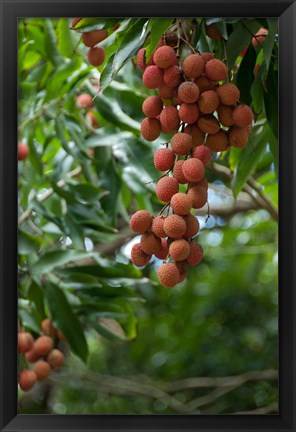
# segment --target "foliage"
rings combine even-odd
[[[146,143],[140,135],[141,109],[144,98],[155,92],[144,87],[134,57],[143,45],[152,54],[163,32],[179,24],[172,19],[148,18],[119,19],[88,18],[80,20],[71,30],[71,19],[19,19],[18,83],[19,87],[19,141],[27,142],[30,152],[27,160],[19,162],[19,316],[22,326],[38,336],[42,319],[51,316],[55,325],[64,332],[70,350],[98,374],[146,375],[156,380],[168,381],[194,376],[222,376],[277,367],[276,292],[276,225],[272,211],[277,207],[277,174],[278,160],[277,137],[277,75],[278,64],[277,21],[273,19],[200,18],[183,22],[192,32],[192,43],[197,50],[213,52],[230,66],[233,80],[240,88],[242,101],[252,105],[257,119],[246,149],[233,149],[227,154],[221,154],[214,162],[227,173],[210,168],[208,176],[213,185],[212,202],[217,211],[207,223],[203,223],[201,237],[208,246],[205,251],[206,260],[180,288],[168,291],[157,285],[155,275],[156,261],[141,271],[128,263],[131,235],[127,228],[130,214],[139,209],[156,210],[161,208],[153,182],[158,175],[152,163],[153,153],[158,143],[166,141],[164,135],[155,143]],[[171,408],[144,398],[125,400],[117,394],[106,401],[104,395],[92,393],[90,405],[81,402],[81,395],[61,382],[52,399],[69,405],[66,412],[101,412],[170,413]],[[81,44],[80,32],[103,28],[109,29],[109,36],[101,44],[106,50],[106,61],[98,69],[87,63],[86,47]],[[254,409],[254,400],[250,388],[246,387],[212,405],[207,412],[228,412]],[[76,102],[76,96],[87,92],[94,97],[94,114],[101,127],[94,129]],[[266,406],[276,400],[276,385],[257,383],[256,393]],[[250,188],[255,198],[241,214],[228,191],[232,190],[238,202]],[[214,22],[225,39],[214,41],[206,36],[205,27]],[[262,26],[268,29],[267,39],[254,48],[251,42],[254,34]],[[219,208],[225,199],[234,209],[220,215]],[[70,357],[69,372],[73,364],[83,371],[89,369]],[[260,67],[255,78],[253,70],[257,63]],[[180,400],[190,396],[185,392]],[[196,391],[191,398],[201,395]],[[246,47],[246,55],[240,55]]]

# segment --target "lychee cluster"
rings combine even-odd
[[[28,332],[18,332],[18,353],[24,355],[25,360],[30,367],[24,369],[20,372],[18,381],[21,389],[24,391],[29,391],[34,386],[37,381],[43,381],[50,375],[51,371],[60,367],[64,362],[64,355],[62,351],[54,346],[56,341],[65,341],[65,338],[61,331],[54,327],[50,319],[44,319],[41,324],[43,334],[34,340],[32,334]]]
[[[80,93],[76,98],[76,105],[80,108],[81,108],[86,112],[85,117],[86,120],[92,128],[99,128],[100,124],[96,116],[96,112],[94,109],[94,103],[93,99],[91,95],[87,93]]]
[[[193,209],[199,209],[207,203],[208,185],[204,170],[211,159],[212,152],[223,152],[232,146],[242,148],[247,144],[253,118],[253,114],[249,106],[239,103],[240,92],[236,85],[228,81],[229,70],[225,64],[211,53],[195,53],[188,55],[181,64],[174,48],[177,39],[177,35],[173,43],[166,43],[165,37],[160,41],[157,48],[149,60],[145,58],[145,48],[140,49],[137,56],[137,64],[143,71],[143,84],[149,89],[157,89],[157,95],[149,96],[144,102],[142,108],[145,117],[141,124],[141,134],[148,141],[153,141],[159,137],[161,133],[172,135],[163,148],[157,149],[154,155],[154,166],[163,173],[156,185],[156,194],[159,200],[165,204],[159,215],[155,218],[145,210],[140,210],[132,216],[130,225],[133,231],[142,234],[141,241],[133,246],[131,258],[136,266],[145,266],[153,255],[164,261],[158,270],[159,281],[163,286],[172,287],[186,278],[189,265],[198,265],[203,255],[202,247],[193,240],[199,230],[199,223],[196,217],[191,213]],[[180,185],[187,185],[183,191],[179,191]]]

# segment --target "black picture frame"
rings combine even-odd
[[[296,162],[295,157],[295,132],[296,112],[295,108],[296,78],[296,5],[294,1],[272,0],[219,1],[205,0],[167,1],[163,0],[93,1],[59,0],[45,1],[0,0],[1,28],[1,119],[0,176],[1,245],[0,250],[1,304],[1,382],[0,423],[1,431],[110,431],[212,431],[274,431],[281,432],[296,431],[295,367],[296,361],[295,289],[296,285],[295,270],[295,208],[296,204],[295,187]],[[279,17],[279,167],[279,208],[280,212],[279,235],[279,357],[280,361],[279,380],[279,413],[270,415],[149,415],[17,415],[17,408],[17,17],[61,17],[65,16],[147,17],[188,16]]]

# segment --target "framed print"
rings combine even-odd
[[[295,1],[227,2],[65,1],[1,1],[1,8],[1,354],[1,431],[122,431],[295,431],[295,114]]]

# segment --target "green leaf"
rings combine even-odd
[[[273,133],[277,140],[278,134],[278,71],[274,70],[271,64],[268,71],[266,83],[266,90],[268,90],[264,92],[264,103],[266,115],[270,126]]]
[[[101,182],[101,186],[106,189],[109,193],[100,200],[101,204],[105,212],[110,218],[114,226],[116,219],[118,203],[118,199],[121,187],[121,180],[116,167],[115,163],[113,159],[111,159],[108,164],[104,168],[104,169],[101,173],[100,178]]]
[[[88,348],[86,339],[80,322],[72,310],[63,291],[57,286],[51,283],[48,283],[46,289],[46,299],[53,318],[53,323],[65,336],[70,346],[71,350],[85,362],[87,361],[88,353]]]
[[[48,57],[53,64],[53,65],[58,66],[65,61],[63,58],[59,53],[57,49],[57,40],[54,29],[53,25],[53,21],[51,19],[47,18],[46,20],[45,18],[45,46],[47,54]]]
[[[150,58],[153,52],[157,46],[158,42],[163,35],[168,29],[171,25],[174,20],[174,18],[151,18],[148,26],[150,30],[150,42],[146,49],[146,60],[148,61]]]
[[[147,35],[147,26],[148,22],[147,19],[137,19],[133,24],[126,32],[119,49],[116,52],[112,66],[112,78],[114,78],[123,65],[136,54],[140,47],[142,46]]]
[[[122,20],[119,18],[82,18],[81,20],[77,22],[73,29],[78,30],[83,30],[83,32],[90,31],[94,30],[107,29],[113,28],[115,24],[119,23]]]
[[[198,51],[203,52],[211,52],[211,50],[209,46],[205,31],[205,22],[203,19],[200,26],[200,31],[196,47]]]
[[[226,48],[228,64],[229,68],[232,69],[234,65],[236,60],[243,48],[244,48],[251,42],[252,36],[260,27],[260,23],[254,19],[244,19],[235,24],[234,30],[231,34],[226,44]]]
[[[111,82],[113,78],[112,63],[113,65],[115,54],[117,53],[113,53],[108,59],[104,66],[103,70],[102,70],[100,78],[100,86],[101,90],[103,90],[107,88]]]
[[[267,128],[266,124],[262,126],[253,127],[247,146],[242,150],[239,163],[236,170],[235,175],[232,186],[234,195],[236,197],[243,187],[245,183],[249,177],[254,171],[259,160],[267,145],[269,141],[269,128]]]
[[[262,111],[263,105],[263,95],[264,91],[263,87],[263,83],[265,79],[266,71],[266,67],[265,63],[262,63],[260,67],[256,77],[253,83],[251,88],[252,104],[255,111],[255,112],[259,113]]]
[[[66,57],[71,58],[73,57],[73,53],[75,49],[75,43],[73,39],[73,35],[69,28],[68,21],[68,19],[64,18],[60,18],[58,22],[57,28],[58,32],[58,49],[60,53],[61,54]]]
[[[269,66],[273,49],[275,42],[275,37],[277,32],[278,24],[278,19],[276,18],[269,18],[268,20],[267,18],[268,24],[268,34],[265,39],[262,43],[264,54],[264,58],[266,65],[267,71],[269,68]]]
[[[252,102],[251,92],[251,88],[255,78],[254,75],[254,68],[256,61],[256,52],[253,46],[250,45],[240,65],[237,76],[236,84],[240,91],[240,101],[250,106]]]
[[[21,255],[26,255],[31,253],[31,252],[35,251],[41,246],[42,240],[41,238],[33,235],[20,229],[19,228],[18,235],[18,253]]]
[[[36,308],[41,316],[43,317],[41,318],[45,318],[46,314],[45,315],[44,300],[44,292],[41,286],[34,281],[32,281],[28,291],[28,299],[35,303]]]
[[[72,275],[72,277],[77,273],[81,274],[83,273],[101,278],[132,278],[139,279],[142,275],[140,270],[136,269],[133,265],[129,264],[128,265],[104,259],[100,259],[100,260],[96,265],[86,266],[82,266],[63,268],[57,272],[62,276],[68,276]],[[139,284],[141,283],[139,280]]]
[[[107,339],[116,342],[116,341],[125,342],[130,340],[124,333],[124,331],[120,325],[114,320],[111,320],[99,318],[96,317],[90,321],[90,325],[100,334]]]

